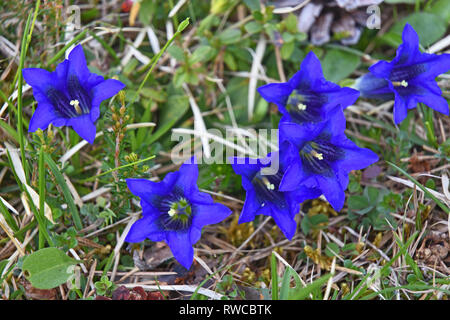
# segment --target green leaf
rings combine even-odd
[[[54,288],[66,282],[70,278],[73,273],[73,268],[70,267],[77,264],[80,262],[69,257],[62,251],[54,247],[50,247],[39,250],[26,257],[23,263],[22,270],[27,273],[26,277],[36,289],[49,289]]]
[[[289,13],[288,17],[284,20],[286,28],[289,32],[294,33],[298,33],[297,24],[297,16],[292,13]]]
[[[267,114],[269,108],[269,104],[266,100],[261,98],[258,102],[255,108],[254,116],[252,120],[252,122],[257,123],[261,122]]]
[[[246,23],[244,27],[247,32],[251,34],[260,32],[262,29],[262,25],[260,23],[253,21]]]
[[[219,39],[222,44],[232,44],[238,42],[241,38],[241,31],[238,29],[228,29],[223,32],[219,34]]]
[[[333,257],[339,254],[340,250],[339,246],[336,244],[332,242],[328,243],[326,248],[325,250],[325,254],[330,257]]]
[[[230,70],[235,71],[237,70],[237,65],[236,61],[234,57],[230,52],[226,51],[225,52],[224,57],[224,61],[227,66]]]
[[[450,1],[446,0],[440,0],[436,2],[426,11],[428,11],[439,16],[440,16],[445,22],[446,20],[448,25],[450,22]]]
[[[192,64],[199,62],[203,62],[204,63],[209,61],[215,57],[218,51],[210,46],[204,45],[203,46],[199,46],[193,53],[189,61]]]
[[[322,287],[329,279],[332,275],[331,274],[327,274],[316,280],[307,286],[302,288],[301,287],[296,290],[292,291],[289,297],[290,300],[302,300],[306,298],[313,292]]]
[[[322,61],[323,71],[324,75],[326,79],[333,82],[337,82],[347,77],[359,66],[360,62],[360,58],[356,55],[349,52],[337,49],[330,49],[326,54]]]
[[[370,205],[376,205],[378,201],[379,193],[379,189],[378,189],[374,187],[368,187],[367,189],[367,193]]]
[[[76,206],[69,188],[60,170],[49,154],[44,154],[45,161],[54,175],[56,180],[58,184],[62,189],[63,195],[66,201],[73,220],[75,226],[77,230],[81,230],[83,228],[82,224],[77,207]]]
[[[171,45],[167,50],[168,53],[179,62],[183,62],[185,59],[185,55],[183,49],[176,45]]]
[[[432,13],[424,12],[416,12],[398,22],[394,25],[390,31],[398,34],[402,34],[403,29],[406,23],[408,23],[412,26],[419,36],[420,42],[425,48],[437,41],[445,34],[447,26],[446,22],[438,15]]]
[[[260,8],[260,4],[259,0],[245,0],[243,1],[248,8],[253,11],[261,9]]]
[[[347,203],[349,209],[356,210],[361,210],[366,208],[369,207],[369,202],[367,198],[363,196],[358,195],[354,195],[349,197]]]
[[[189,107],[188,97],[176,93],[176,90],[172,90],[172,92],[169,91],[169,97],[166,106],[162,108],[160,121],[157,130],[151,135],[146,143],[150,145],[157,140],[175,125],[176,122],[185,114]]]
[[[271,260],[271,276],[272,282],[271,280],[272,294],[272,300],[278,300],[278,281],[277,264],[276,257],[274,253],[272,251]]]
[[[290,58],[295,48],[295,42],[287,42],[283,44],[281,50],[281,56],[283,60],[286,60]]]

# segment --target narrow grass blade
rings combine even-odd
[[[278,281],[277,262],[276,257],[274,253],[272,253],[271,260],[271,266],[272,286],[272,300],[278,300]]]
[[[75,227],[77,230],[81,230],[83,228],[79,213],[69,189],[64,178],[55,162],[53,160],[47,153],[44,156],[45,161],[49,167],[55,178],[58,184],[61,188],[65,199],[67,203],[69,210],[72,216]]]
[[[421,184],[414,178],[401,168],[394,164],[388,161],[387,162],[388,164],[398,171],[403,174],[410,180],[418,187],[427,195],[433,200],[434,200],[439,207],[445,212],[450,215],[450,209],[430,192]]]

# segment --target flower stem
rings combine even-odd
[[[137,99],[138,96],[144,85],[150,76],[158,61],[162,55],[178,35],[186,28],[189,23],[189,17],[182,22],[179,25],[177,30],[174,35],[164,46],[157,55],[153,57],[149,64],[151,66],[145,77],[138,88],[133,97],[133,98],[129,104],[133,104]]]
[[[39,182],[39,214],[41,218],[39,224],[39,249],[43,248],[45,244],[45,239],[43,229],[46,229],[46,223],[44,211],[45,209],[45,171],[44,154],[45,154],[44,150],[44,146],[42,144],[39,154],[38,168]],[[42,221],[43,225],[40,225]]]
[[[23,79],[22,70],[24,65],[24,61],[26,56],[26,49],[27,45],[26,44],[27,34],[30,27],[31,19],[32,16],[30,12],[27,20],[22,40],[20,57],[18,73],[18,87],[17,108],[18,124],[17,128],[18,132],[20,148],[22,165],[24,169],[25,173],[25,179],[29,180],[28,179],[28,168],[25,155],[25,143],[23,129],[23,114],[22,110],[23,106],[22,101],[22,93]]]

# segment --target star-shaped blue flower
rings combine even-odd
[[[246,192],[245,202],[238,222],[243,223],[253,221],[256,215],[264,215],[271,216],[284,234],[288,239],[292,239],[295,233],[297,225],[294,218],[300,209],[300,203],[308,199],[315,198],[321,194],[316,190],[301,186],[285,192],[279,189],[286,165],[293,161],[292,153],[287,153],[283,152],[283,154],[273,153],[268,154],[266,158],[260,159],[238,158],[231,158],[230,160],[235,173],[242,176],[242,185]],[[279,161],[280,165],[277,171],[263,171],[272,166],[272,161]]]
[[[210,195],[199,191],[197,186],[198,168],[193,157],[180,167],[179,171],[168,173],[162,181],[157,183],[144,179],[126,179],[128,187],[133,194],[141,198],[141,204],[144,216],[133,224],[125,240],[129,242],[140,242],[147,238],[153,241],[165,241],[169,246],[175,259],[188,270],[192,265],[194,251],[192,246],[200,239],[202,226],[219,223],[231,214],[231,210],[222,204],[214,203]]]
[[[345,201],[345,190],[349,184],[349,171],[362,169],[378,161],[378,156],[369,149],[361,148],[347,138],[344,132],[346,125],[345,117],[342,110],[337,110],[330,115],[330,120],[317,124],[305,124],[301,126],[295,123],[280,123],[280,132],[281,138],[294,146],[294,148],[282,148],[287,152],[292,153],[292,159],[282,178],[279,190],[284,191],[296,190],[300,186],[313,189],[319,194],[323,194],[335,210],[341,210]],[[311,190],[305,189],[305,192],[311,193]],[[306,198],[312,198],[307,193]]]
[[[82,47],[78,44],[70,53],[68,58],[59,64],[54,72],[50,72],[44,69],[36,68],[23,68],[23,76],[26,81],[33,89],[33,93],[38,105],[30,121],[29,132],[33,132],[39,129],[46,129],[50,123],[57,127],[64,126],[70,126],[84,139],[92,144],[95,138],[96,132],[95,122],[100,116],[100,103],[116,94],[126,86],[120,81],[112,79],[105,80],[102,76],[90,72],[87,66]]]
[[[359,91],[346,87],[342,88],[336,84],[328,81],[324,78],[320,62],[313,52],[309,52],[303,60],[299,71],[286,83],[276,83],[268,84],[258,88],[258,91],[264,99],[277,105],[279,110],[283,115],[281,122],[289,121],[301,124],[304,123],[319,122],[327,120],[330,113],[337,108],[345,108],[351,105],[359,98]]]
[[[396,56],[391,62],[383,61],[378,62],[369,68],[370,73],[364,76],[357,85],[363,97],[374,98],[384,99],[395,98],[394,109],[394,120],[397,125],[406,118],[408,110],[415,108],[418,102],[423,103],[433,109],[446,115],[450,114],[448,102],[442,96],[442,92],[435,80],[437,76],[450,70],[450,54],[444,54],[438,55],[425,53],[421,53],[419,49],[419,39],[417,34],[410,24],[406,24],[402,34],[403,43],[397,48]]]

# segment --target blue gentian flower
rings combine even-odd
[[[296,223],[294,218],[300,209],[300,203],[308,199],[315,198],[321,194],[316,190],[301,186],[286,192],[279,190],[280,182],[281,182],[287,165],[293,160],[292,153],[284,152],[282,154],[274,153],[269,153],[266,158],[260,159],[238,158],[231,158],[230,160],[235,173],[242,176],[242,185],[246,192],[245,202],[241,213],[238,222],[243,223],[253,221],[256,215],[264,215],[271,216],[284,234],[288,239],[292,239],[296,230]],[[264,168],[270,168],[273,161],[278,161],[278,155],[280,164],[277,172],[264,172]]]
[[[258,91],[264,99],[271,103],[275,103],[280,111],[283,115],[281,122],[289,121],[299,123],[321,122],[328,119],[328,114],[337,108],[345,108],[352,104],[359,98],[359,91],[346,87],[342,88],[336,84],[328,81],[324,78],[320,62],[313,52],[309,52],[303,60],[299,71],[286,83],[276,83],[268,84],[258,88]]]
[[[394,109],[394,120],[397,125],[406,118],[408,110],[415,108],[418,102],[423,103],[433,109],[446,115],[450,114],[448,102],[442,96],[442,92],[435,80],[437,76],[450,70],[450,54],[444,54],[438,55],[425,53],[421,53],[419,49],[419,39],[417,34],[410,24],[406,24],[402,34],[403,43],[397,48],[396,56],[391,62],[383,61],[378,62],[369,68],[370,73],[361,78],[357,86],[363,97],[385,99],[395,98]]]
[[[89,71],[81,45],[77,45],[70,53],[68,58],[59,64],[54,72],[50,72],[44,69],[36,68],[26,68],[22,70],[24,79],[33,89],[33,93],[38,105],[30,121],[29,132],[33,132],[39,129],[46,129],[50,123],[57,127],[64,126],[70,126],[84,139],[92,144],[95,138],[96,132],[95,122],[100,116],[100,103],[116,94],[126,86],[120,81],[112,79],[104,80],[103,77]]]
[[[297,190],[301,186],[312,189],[319,194],[323,194],[333,208],[337,211],[341,210],[345,201],[345,190],[349,184],[349,171],[362,169],[378,161],[378,156],[369,149],[361,148],[347,138],[344,132],[346,125],[345,117],[342,110],[337,110],[330,115],[330,120],[317,124],[308,124],[301,126],[295,123],[280,123],[280,136],[296,148],[282,148],[287,152],[293,153],[291,161],[282,178],[279,190],[284,191]],[[307,195],[303,197],[313,198]],[[305,189],[306,193],[311,191]]]
[[[153,241],[165,241],[169,246],[175,259],[188,270],[191,266],[194,252],[192,246],[200,239],[202,226],[219,223],[231,214],[231,210],[222,204],[214,203],[210,195],[199,191],[197,186],[198,168],[194,157],[186,162],[180,167],[179,171],[168,173],[162,181],[157,183],[144,179],[126,179],[127,185],[133,194],[141,198],[141,204],[144,216],[133,224],[125,240],[129,242],[140,242],[147,238]]]

